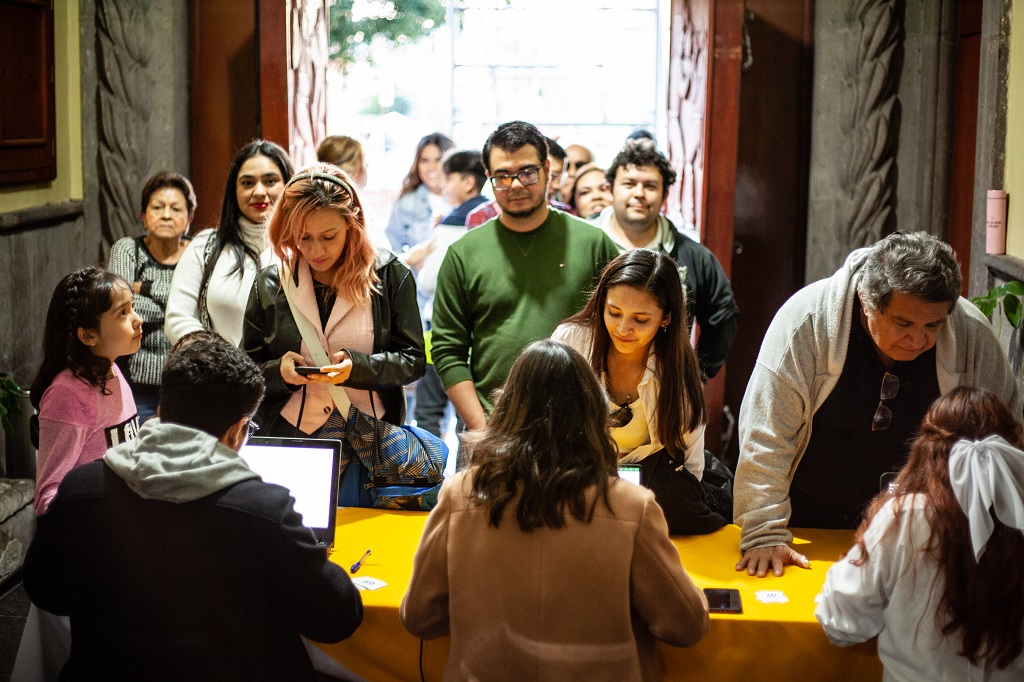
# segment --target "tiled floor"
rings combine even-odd
[[[0,586],[0,644],[0,682],[10,682],[16,656],[29,608],[30,601],[22,586],[20,578]]]

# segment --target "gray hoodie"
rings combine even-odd
[[[855,250],[832,277],[812,283],[792,296],[779,310],[767,331],[742,402],[739,419],[740,454],[734,489],[734,519],[742,527],[741,550],[785,544],[793,538],[787,527],[791,512],[789,489],[796,468],[810,440],[813,416],[836,386],[845,364],[853,318],[853,302],[860,270],[871,248]],[[1015,415],[1021,416],[1021,393],[1005,354],[988,321],[975,306],[961,296],[939,332],[936,343],[936,369],[939,388],[942,395],[961,385],[988,389],[1004,401]]]
[[[103,457],[105,463],[141,498],[182,503],[196,500],[240,482],[259,477],[236,452],[219,442],[217,438],[205,432],[178,424],[161,422],[154,418],[144,423],[136,439],[109,449]]]

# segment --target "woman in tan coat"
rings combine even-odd
[[[683,569],[663,515],[651,492],[617,477],[616,450],[609,436],[604,396],[593,371],[581,355],[559,342],[536,341],[515,362],[486,429],[472,447],[472,467],[447,480],[427,524],[415,557],[412,581],[401,607],[402,622],[412,634],[427,639],[452,634],[444,680],[645,680],[659,677],[651,635],[675,646],[689,646],[699,641],[709,628],[707,601]]]

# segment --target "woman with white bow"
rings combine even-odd
[[[815,614],[831,642],[842,647],[877,637],[885,680],[1024,680],[1024,495],[1024,442],[1019,422],[993,393],[980,389],[960,387],[937,400],[926,415],[905,465],[888,490],[876,497],[867,510],[850,553],[829,570]]]

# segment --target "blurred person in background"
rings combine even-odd
[[[589,164],[584,166],[577,172],[574,183],[569,191],[569,205],[579,217],[592,221],[598,218],[602,210],[613,203],[610,185],[606,178],[606,170],[594,164]]]
[[[443,154],[454,147],[453,141],[442,133],[436,132],[425,136],[419,141],[412,165],[402,184],[401,192],[394,206],[386,231],[386,235],[394,251],[411,267],[416,268],[424,257],[423,246],[429,241],[433,227],[453,208],[441,196],[444,180],[442,161]]]
[[[367,166],[365,162],[364,151],[361,143],[352,137],[340,135],[333,135],[325,138],[318,148],[317,153],[318,161],[339,167],[347,173],[358,190],[363,190],[367,184]],[[371,212],[367,212],[364,204],[364,220],[369,237],[375,246],[391,250],[391,244],[376,217]]]

